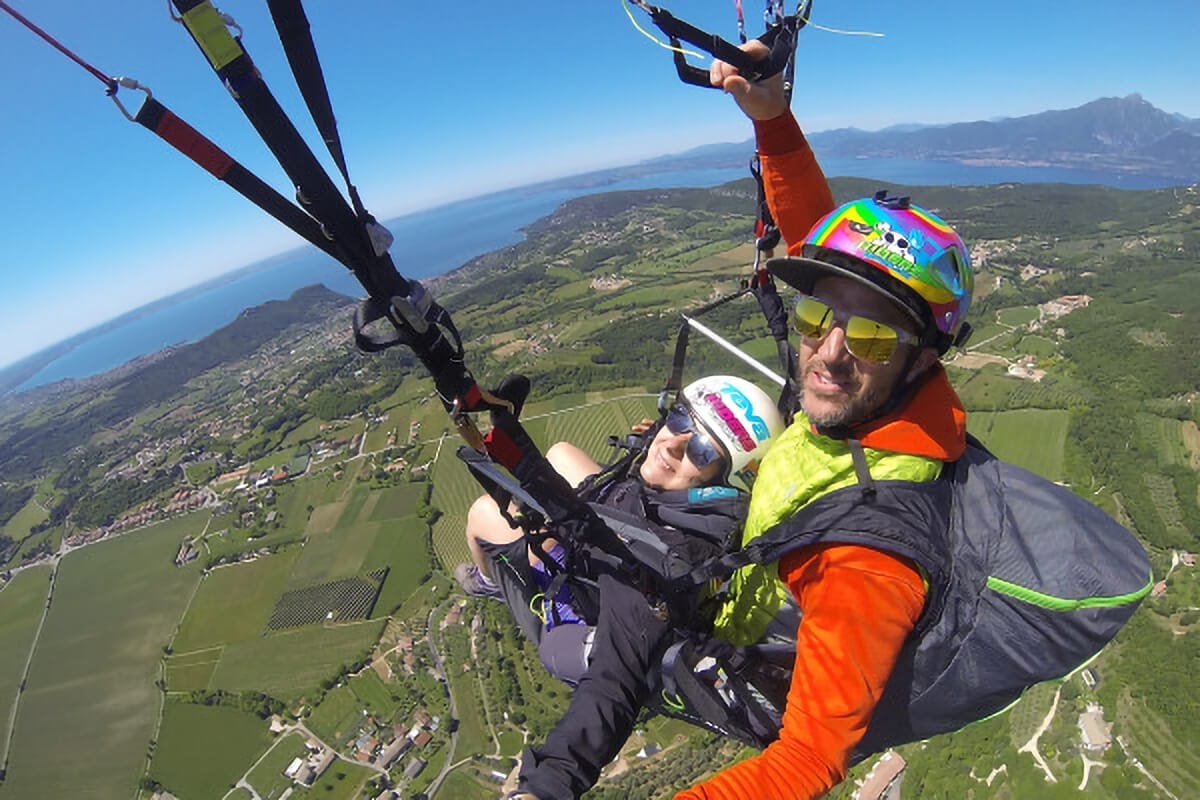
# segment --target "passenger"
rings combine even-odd
[[[624,479],[589,488],[588,499],[651,521],[675,553],[693,565],[721,551],[744,518],[747,495],[763,453],[785,425],[775,404],[764,391],[748,381],[732,376],[711,376],[685,386],[635,466],[637,471]],[[527,547],[520,529],[511,527],[490,495],[476,499],[468,514],[466,532],[473,563],[457,565],[455,575],[462,588],[471,595],[506,600],[525,635],[536,644],[549,671],[566,682],[577,684],[586,671],[592,633],[573,608],[566,585],[550,603],[539,603],[552,580],[545,567]],[[561,441],[546,451],[549,462],[575,488],[601,471],[601,466],[580,448]],[[550,539],[543,542],[542,551],[561,565],[565,556],[562,546]],[[646,420],[634,430],[644,434],[652,422]]]

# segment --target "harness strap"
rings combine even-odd
[[[298,131],[282,109],[239,39],[235,39],[209,0],[172,0],[185,27],[296,188],[297,200],[347,252],[350,268],[370,295],[378,301],[388,301],[394,297],[407,297],[410,293],[409,283],[395,269],[389,256],[377,254],[359,218],[333,183]]]
[[[850,451],[858,482],[865,502],[871,502],[876,494],[875,482],[869,471],[869,466],[861,442],[857,439],[848,439],[847,444]]]
[[[697,639],[686,637],[667,648],[661,660],[662,697],[676,715],[690,718],[707,728],[721,731],[762,747],[777,737],[781,722],[781,709],[748,682],[743,674],[748,666],[766,660],[755,653],[753,648],[742,648],[710,638]]]
[[[689,341],[689,329],[691,325],[691,319],[707,313],[752,291],[749,286],[742,286],[738,291],[717,298],[697,308],[688,315],[682,315],[668,377],[660,393],[659,402],[659,411],[664,417],[670,405],[682,387],[682,377]]]
[[[343,264],[349,258],[339,244],[330,239],[314,219],[259,178],[157,100],[148,96],[132,119],[155,134],[217,179],[225,183],[314,246]]]
[[[343,178],[354,209],[361,219],[373,219],[365,210],[357,190],[350,178],[332,106],[307,17],[299,0],[268,0],[268,7],[299,89],[319,132]]]

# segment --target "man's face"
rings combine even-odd
[[[646,457],[640,468],[640,476],[648,486],[665,490],[684,489],[705,485],[714,480],[723,468],[723,463],[719,461],[708,465],[702,469],[694,465],[686,453],[688,439],[695,434],[691,432],[673,433],[665,426],[659,431],[648,447]]]
[[[893,390],[901,380],[912,345],[901,344],[887,363],[880,364],[855,357],[846,348],[844,327],[836,325],[820,339],[801,338],[798,353],[802,408],[810,421],[819,427],[857,424],[868,419],[888,400]],[[914,325],[906,314],[880,294],[854,280],[840,277],[826,277],[816,282],[812,293],[838,312],[839,319],[848,314],[860,315],[912,333]]]

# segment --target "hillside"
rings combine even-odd
[[[378,795],[385,783],[445,800],[494,796],[526,738],[544,736],[567,700],[495,605],[454,595],[448,571],[466,556],[462,522],[479,489],[455,458],[442,407],[406,352],[364,355],[352,349],[347,299],[317,287],[252,311],[206,340],[105,377],[0,404],[0,721],[19,703],[13,735],[5,737],[0,800],[70,791],[79,778],[61,770],[51,752],[76,751],[94,797],[115,798],[162,785],[182,798],[219,796],[239,779],[274,797],[292,784],[279,776],[312,736],[339,760],[308,791],[332,798]],[[1147,545],[1162,589],[1093,666],[1093,674],[1033,690],[1011,713],[922,745],[903,748],[905,797],[1181,798],[1200,795],[1200,709],[1192,675],[1200,652],[1200,578],[1183,556],[1200,550],[1200,368],[1193,357],[1200,338],[1200,189],[1131,192],[1053,184],[994,187],[904,187],[963,231],[980,272],[974,338],[947,366],[970,414],[970,428],[1002,456],[1073,487],[1133,528]],[[679,313],[736,288],[749,269],[753,185],[740,181],[716,188],[609,193],[572,201],[530,227],[528,239],[429,282],[464,334],[470,367],[485,387],[512,370],[530,375],[535,389],[523,416],[539,444],[568,438],[603,458],[607,440],[650,410],[667,371]],[[589,798],[656,798],[741,755],[739,749],[675,722],[649,719]],[[714,311],[705,321],[770,365],[774,354],[755,305],[747,300]],[[1107,752],[1085,752],[1077,726],[1092,705],[1117,737]],[[702,340],[689,350],[688,374],[739,368]],[[411,732],[424,743],[384,768],[384,752]],[[885,187],[839,179],[834,194],[843,200]],[[267,734],[269,715],[281,713],[286,732]],[[73,710],[69,731],[60,722],[64,702]],[[851,781],[832,796],[850,798]]]

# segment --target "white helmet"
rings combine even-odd
[[[686,386],[680,393],[678,400],[705,429],[711,438],[723,446],[728,456],[727,472],[721,477],[722,482],[748,492],[757,474],[760,461],[771,443],[786,427],[783,419],[775,403],[764,391],[748,381],[734,376],[717,375],[702,378]]]

